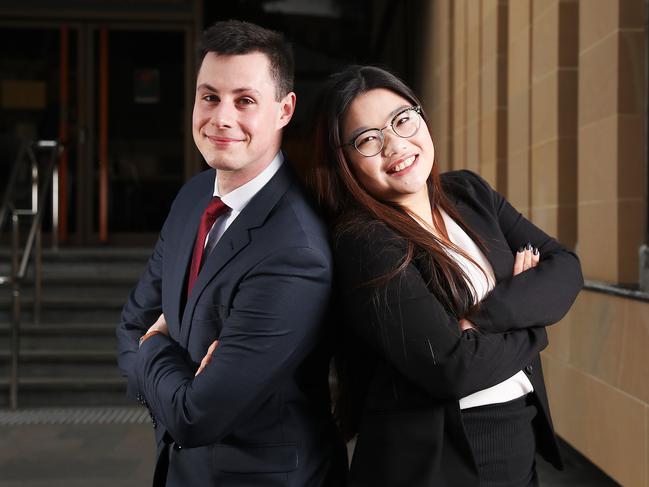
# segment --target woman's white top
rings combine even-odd
[[[476,244],[458,224],[445,212],[441,211],[448,235],[451,242],[468,254],[482,269],[480,269],[472,262],[451,249],[446,250],[452,256],[465,272],[475,291],[474,302],[479,302],[495,287],[495,276],[491,264]],[[491,404],[507,402],[521,397],[533,391],[533,387],[529,379],[522,370],[506,380],[489,388],[478,391],[460,399],[459,403],[460,409],[466,409]]]

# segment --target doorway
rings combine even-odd
[[[175,194],[187,175],[192,158],[191,123],[191,100],[187,93],[193,78],[191,30],[182,24],[104,23],[62,23],[4,25],[0,27],[0,98],[2,102],[0,121],[0,151],[3,162],[0,172],[0,180],[6,181],[12,162],[10,154],[16,140],[57,138],[63,141],[65,150],[60,162],[60,219],[59,240],[77,245],[109,244],[148,245],[154,241]]]

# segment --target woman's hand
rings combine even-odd
[[[459,320],[459,324],[461,331],[463,331],[471,329],[475,329],[475,327],[472,322],[464,318],[463,318]]]
[[[513,277],[531,268],[535,267],[538,263],[540,258],[540,254],[537,248],[528,243],[527,245],[520,247],[515,255],[515,259],[513,271]]]
[[[513,277],[537,265],[540,259],[540,254],[537,248],[528,243],[527,245],[520,247],[515,256],[515,259],[513,271]],[[459,320],[459,325],[462,332],[470,329],[475,329],[474,323],[464,318]]]
[[[212,357],[212,355],[218,345],[218,340],[215,340],[209,347],[206,354],[202,360],[198,369],[195,374],[195,376],[198,376],[205,368],[211,361]]]

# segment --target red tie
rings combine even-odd
[[[218,197],[213,197],[202,215],[200,224],[193,252],[187,289],[187,295],[189,296],[197,279],[202,263],[206,239],[214,223],[219,216],[229,209],[227,205]]]

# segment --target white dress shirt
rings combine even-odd
[[[441,211],[450,241],[468,254],[483,270],[477,269],[476,265],[461,255],[448,248],[447,251],[465,271],[475,291],[474,302],[480,302],[495,285],[495,276],[491,264],[476,244],[458,224],[445,212]],[[478,391],[459,400],[460,409],[464,409],[491,404],[501,403],[513,400],[523,396],[533,391],[533,387],[529,379],[522,370],[502,382],[491,387]]]
[[[225,195],[221,196],[218,187],[218,169],[216,172],[213,196],[219,197],[230,208],[226,212],[217,218],[206,238],[205,247],[206,256],[209,254],[231,224],[244,209],[252,198],[262,189],[281,167],[284,162],[283,153],[279,151],[269,165],[259,174],[248,182],[233,190]]]

